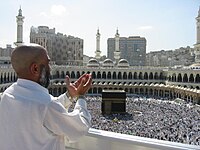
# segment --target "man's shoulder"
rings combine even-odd
[[[51,97],[49,93],[47,92],[42,91],[38,90],[35,90],[30,88],[26,88],[22,86],[20,86],[15,83],[12,84],[12,85],[3,92],[3,96],[2,97],[6,96],[7,97],[11,97],[16,100],[27,102],[31,102],[36,104],[37,103],[47,105],[51,102]]]

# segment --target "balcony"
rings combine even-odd
[[[141,137],[128,135],[117,133],[106,131],[99,130],[91,128],[90,129],[87,135],[82,138],[76,143],[67,143],[66,141],[66,149],[69,150],[200,150],[200,146],[191,145],[173,142],[166,141]]]

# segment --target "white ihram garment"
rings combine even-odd
[[[49,94],[48,90],[36,83],[29,80],[22,79],[18,79],[16,83],[12,84],[3,94],[0,103],[0,150],[65,150],[64,141],[64,136],[70,141],[74,141],[78,138],[86,134],[88,130],[90,125],[91,117],[87,109],[86,102],[83,98],[78,100],[76,104],[73,112],[68,113],[65,107],[69,107],[71,103],[65,93],[58,97],[54,97]]]

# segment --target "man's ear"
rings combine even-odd
[[[35,64],[37,63],[32,63],[34,64],[31,64],[30,68],[31,74],[36,75],[36,76],[40,74],[40,69],[39,65]]]

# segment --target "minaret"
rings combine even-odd
[[[114,58],[117,63],[120,58],[120,54],[119,45],[119,41],[120,37],[118,36],[120,36],[118,32],[118,28],[115,35],[115,45]]]
[[[95,57],[96,59],[100,59],[101,58],[100,53],[101,55],[100,46],[100,36],[99,29],[97,30],[96,39],[96,46]]]
[[[21,5],[18,13],[18,16],[16,16],[17,28],[17,40],[14,44],[17,46],[21,45],[22,43],[23,45],[23,21],[24,23],[23,19],[26,17],[22,16],[22,14]]]
[[[200,8],[199,6],[198,16],[196,18],[196,22],[197,20],[196,25],[196,32],[197,36],[196,34],[197,39],[196,40],[196,44],[194,46],[195,52],[194,50],[195,56],[195,63],[200,63]]]

